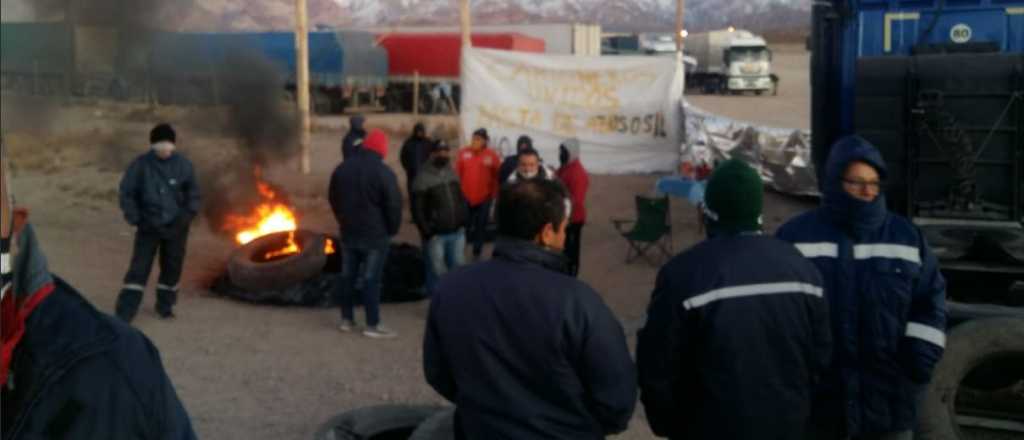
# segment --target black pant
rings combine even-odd
[[[130,322],[136,314],[149,278],[155,256],[159,252],[160,275],[158,279],[156,311],[162,316],[169,316],[177,299],[178,285],[182,273],[188,237],[189,227],[187,222],[183,225],[176,225],[163,230],[156,230],[149,228],[139,228],[136,232],[130,268],[124,278],[124,284],[116,303],[116,315],[125,321]]]
[[[567,226],[564,253],[568,260],[568,266],[569,274],[575,277],[578,277],[580,262],[580,252],[583,223],[572,223]]]
[[[469,223],[467,229],[468,240],[472,243],[473,256],[479,258],[481,254],[486,238],[491,206],[493,202],[489,200],[476,206],[469,206]]]

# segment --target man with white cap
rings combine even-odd
[[[120,184],[120,205],[126,221],[136,228],[132,260],[116,305],[116,315],[128,323],[133,319],[141,302],[155,256],[159,250],[161,272],[158,280],[156,312],[163,319],[174,317],[172,310],[177,298],[178,286],[182,271],[190,225],[200,207],[200,193],[192,163],[175,150],[176,134],[169,124],[159,124],[150,133],[151,151],[140,156],[129,166]]]

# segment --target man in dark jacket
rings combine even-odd
[[[364,129],[365,117],[361,115],[354,115],[350,117],[350,125],[349,130],[343,138],[341,150],[343,160],[353,157],[356,151],[360,149],[367,134],[366,130]]]
[[[791,244],[761,234],[762,186],[760,175],[739,159],[723,163],[713,176],[707,190],[705,213],[709,238],[668,262],[659,273],[643,329],[639,333],[637,353],[641,395],[649,423],[656,435],[673,439],[772,440],[804,440],[811,410],[814,380],[823,370],[831,353],[827,303],[823,300],[820,274]]]
[[[380,324],[380,294],[383,271],[389,249],[391,237],[397,234],[401,224],[402,210],[402,199],[396,176],[383,161],[387,156],[388,138],[381,130],[373,130],[368,135],[361,150],[337,167],[331,178],[329,190],[329,199],[334,215],[340,226],[342,242],[342,263],[341,278],[334,293],[341,306],[342,320],[338,330],[349,332],[354,331],[354,295],[360,290],[367,321],[362,335],[373,338],[393,338],[396,333]]]
[[[138,331],[98,311],[71,287],[50,273],[32,228],[27,223],[27,211],[13,208],[10,194],[9,177],[4,158],[0,168],[0,214],[3,267],[3,285],[0,294],[2,358],[0,369],[2,436],[4,440],[41,439],[190,440],[195,438],[188,416],[163,368],[157,349]]]
[[[192,163],[175,150],[176,134],[170,125],[162,124],[155,127],[150,134],[151,151],[137,158],[126,171],[120,184],[120,205],[126,222],[136,228],[132,259],[117,301],[116,314],[126,322],[131,322],[138,310],[157,251],[160,256],[160,275],[158,280],[156,311],[161,318],[173,318],[173,307],[177,300],[178,285],[182,272],[190,226],[200,207],[200,193]]]
[[[423,348],[425,376],[432,387],[456,406],[456,439],[599,439],[626,429],[636,403],[636,377],[622,327],[595,291],[565,273],[565,262],[561,252],[570,208],[564,189],[555,181],[530,181],[504,187],[500,194],[497,211],[500,237],[492,260],[458,269],[441,280],[431,302]]]
[[[426,161],[429,156],[433,142],[427,137],[424,123],[417,123],[414,127],[412,135],[404,142],[400,154],[400,161],[406,175],[407,193],[410,197],[410,205],[412,205],[413,199],[413,192],[412,188],[419,169]]]
[[[556,180],[556,172],[543,165],[538,151],[531,148],[520,152],[518,156],[518,166],[514,172],[501,184],[513,184],[521,181],[536,180]]]
[[[464,264],[466,239],[465,226],[468,219],[468,205],[462,194],[460,181],[451,166],[449,145],[443,141],[436,141],[432,147],[430,159],[420,170],[413,186],[413,214],[414,220],[424,239],[425,256],[430,266],[427,289],[428,293],[432,293],[435,287],[437,278],[444,275],[451,270]]]
[[[516,171],[519,165],[519,155],[525,151],[534,149],[532,140],[529,136],[523,135],[517,141],[515,154],[505,157],[499,169],[499,181],[503,184],[507,182],[512,174]]]
[[[570,273],[574,276],[578,276],[580,267],[580,258],[582,235],[582,230],[587,220],[586,199],[589,188],[589,175],[580,158],[580,141],[574,138],[567,140],[560,145],[559,151],[560,167],[557,173],[557,178],[566,186],[572,201],[572,217],[567,231],[566,248],[565,252],[569,262]]]
[[[853,135],[834,144],[826,165],[822,207],[787,222],[778,232],[778,237],[792,243],[820,269],[824,279],[825,295],[830,304],[835,350],[831,365],[819,390],[820,402],[816,403],[814,421],[821,439],[910,439],[915,425],[917,402],[944,350],[946,321],[945,284],[936,259],[918,229],[909,221],[888,211],[880,188],[886,175],[886,168],[879,150],[862,138]]]

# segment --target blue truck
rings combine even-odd
[[[237,82],[259,80],[266,86],[278,86],[284,95],[295,90],[296,53],[294,32],[236,33],[184,33],[153,31],[129,35],[111,28],[58,23],[2,23],[0,28],[0,87],[4,92],[40,95],[71,96],[139,100],[155,100],[164,104],[221,104],[225,88],[237,86]],[[386,51],[377,44],[374,34],[355,31],[318,31],[309,33],[311,98],[314,110],[320,113],[336,113],[352,107],[380,107],[388,81],[388,60]]]
[[[977,438],[1020,438],[1024,433],[1024,0],[836,0],[814,2],[811,38],[812,124],[813,160],[820,171],[832,145],[838,138],[856,133],[878,145],[891,169],[885,187],[890,208],[916,222],[940,260],[948,286],[950,321],[947,349],[923,405],[918,438],[947,440]],[[997,437],[973,437],[986,428]]]

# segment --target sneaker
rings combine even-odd
[[[396,332],[380,325],[372,327],[368,327],[363,331],[363,335],[370,338],[379,339],[388,339],[397,337],[398,335]]]
[[[356,326],[355,322],[351,320],[345,320],[343,319],[339,325],[338,330],[342,332],[349,333],[353,331]]]

